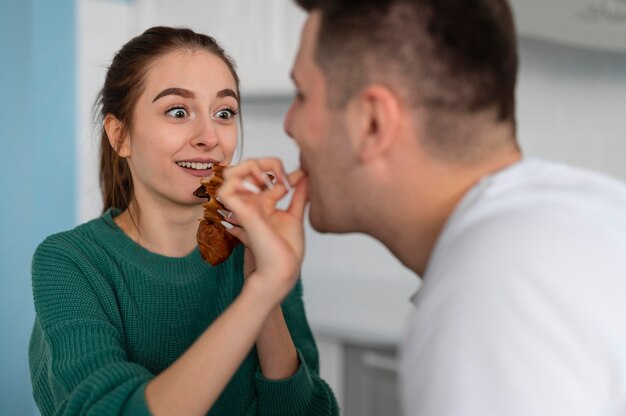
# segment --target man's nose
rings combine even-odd
[[[294,104],[292,103],[287,112],[285,116],[284,123],[283,127],[287,135],[291,138],[293,138],[293,120]]]

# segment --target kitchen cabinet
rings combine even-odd
[[[396,344],[381,343],[376,341],[368,342],[330,335],[320,334],[316,335],[320,356],[320,373],[322,377],[333,389],[343,416],[391,416],[400,415],[400,403],[398,379],[398,349]]]
[[[134,5],[134,10],[137,32],[153,25],[184,26],[215,37],[230,56],[235,60],[240,77],[242,94],[258,96],[291,94],[293,89],[289,74],[299,42],[300,31],[307,14],[291,0],[237,0],[219,1],[193,0],[178,1],[164,0],[137,0]]]
[[[397,369],[398,369],[396,346],[375,347],[371,346],[345,344],[343,348],[345,359],[344,410],[344,416],[391,416],[400,414],[400,406]]]
[[[515,17],[517,30],[520,35],[580,48],[625,53],[626,47],[626,2],[622,0],[511,0],[511,4]]]
[[[333,390],[344,416],[394,416],[400,414],[398,375],[398,349],[406,319],[412,307],[409,298],[419,287],[419,281],[413,276],[392,275],[369,279],[362,276],[313,275],[303,281],[305,303],[310,323],[316,338],[320,355],[320,374]]]

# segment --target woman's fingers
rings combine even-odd
[[[276,210],[276,203],[287,193],[286,189],[282,184],[278,183],[261,191],[251,186],[253,180],[259,179],[269,167],[275,172],[282,170],[282,164],[276,160],[261,160],[257,161],[248,161],[231,169],[227,170],[228,174],[225,174],[225,181],[218,190],[219,197],[223,204],[228,207],[228,211],[223,209],[220,213],[228,223],[239,225],[249,233],[247,239],[251,245],[261,235],[267,238],[277,237],[272,229],[273,223],[278,220],[272,217]],[[303,175],[297,173],[292,179],[284,175],[286,183]],[[276,172],[276,178],[281,177]]]
[[[305,207],[308,200],[308,182],[303,170],[299,170],[294,172],[290,178],[295,186],[295,191],[287,211],[301,221],[303,220]]]
[[[272,189],[278,184],[282,184],[287,191],[291,189],[291,187],[284,169],[282,162],[276,158],[266,158],[262,159],[253,159],[247,160],[238,165],[230,167],[224,171],[225,180],[235,176],[246,177],[250,185],[254,185],[260,189]],[[257,191],[246,185],[252,193]]]
[[[245,205],[240,204],[247,200],[244,195],[258,195],[262,197],[256,201],[263,204],[266,209],[273,208],[278,201],[288,193],[292,186],[303,174],[299,173],[289,176],[284,172],[282,162],[277,159],[257,159],[255,160],[248,160],[236,166],[230,167],[224,171],[225,183],[218,189],[218,200],[227,208],[220,213],[229,222],[241,225],[240,215],[242,215],[241,209],[246,209]]]
[[[280,182],[279,183],[277,179],[277,184],[272,188],[265,191],[273,200],[277,201],[281,199],[291,191],[301,178],[305,176],[304,172],[301,170],[297,170],[285,176],[284,183]]]
[[[247,245],[255,246],[257,254],[273,244],[275,248],[286,243],[293,254],[300,255],[303,214],[307,199],[306,176],[302,170],[298,170],[288,175],[283,172],[282,162],[276,159],[248,160],[239,165],[225,170],[225,181],[218,190],[219,198],[228,209],[220,210],[220,214],[228,224],[239,225],[239,229],[234,227],[228,230]],[[286,195],[292,186],[296,188],[287,210],[276,209],[277,202]]]
[[[223,224],[228,233],[236,237],[246,246],[250,246],[250,241],[246,231],[242,228],[231,223],[227,221],[222,221],[222,226]]]

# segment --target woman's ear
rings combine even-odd
[[[360,160],[365,161],[373,159],[389,151],[395,143],[400,130],[401,116],[401,104],[398,96],[387,87],[380,85],[371,85],[364,89],[353,103],[350,110],[350,127],[357,153]]]
[[[115,149],[120,157],[125,158],[130,156],[130,141],[127,133],[121,121],[111,114],[106,114],[104,121],[104,127],[111,146]]]

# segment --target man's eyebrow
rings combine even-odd
[[[184,98],[195,98],[195,94],[187,89],[179,88],[173,87],[175,88],[168,88],[162,91],[153,99],[153,103],[159,99],[165,96],[170,95],[176,95],[180,96]]]
[[[238,102],[238,97],[236,93],[231,89],[222,89],[224,90],[220,90],[216,95],[217,98],[221,98],[229,96],[235,98]]]

